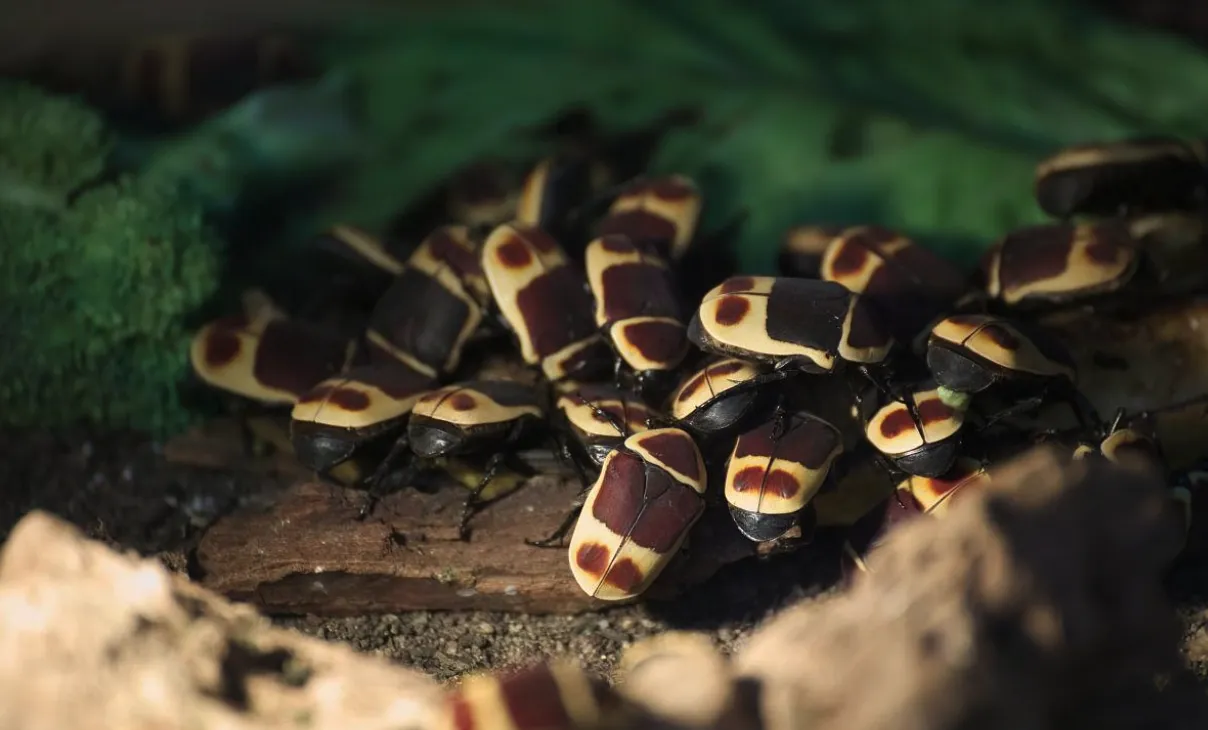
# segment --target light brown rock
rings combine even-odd
[[[431,727],[442,697],[440,686],[429,678],[345,648],[275,628],[249,608],[232,604],[165,571],[155,561],[122,555],[83,537],[73,526],[37,511],[19,522],[0,556],[0,696],[0,727],[13,730],[61,730],[65,728],[240,730],[288,728],[393,729]]]

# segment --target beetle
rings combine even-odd
[[[355,343],[335,333],[304,322],[285,318],[275,312],[263,317],[233,316],[208,323],[195,334],[190,347],[190,359],[194,372],[208,385],[247,399],[269,405],[292,405],[315,384],[345,368],[355,355]]]
[[[391,278],[402,273],[405,265],[382,239],[359,227],[343,224],[330,227],[313,239],[314,248],[332,253],[347,261],[357,264],[371,272]]]
[[[657,398],[664,397],[674,384],[675,373],[689,352],[685,319],[668,265],[659,257],[645,252],[624,235],[614,234],[600,237],[591,242],[586,249],[585,264],[588,284],[595,300],[594,319],[617,355],[617,372],[619,377],[622,364],[633,374],[634,384],[639,392]]]
[[[729,278],[706,294],[688,327],[688,338],[704,351],[772,364],[778,372],[764,378],[785,377],[790,370],[820,375],[835,372],[841,363],[852,363],[868,374],[867,366],[885,362],[894,343],[873,311],[859,297],[835,282],[782,277],[740,276]]]
[[[563,660],[552,660],[497,673],[469,675],[447,695],[442,720],[435,725],[442,730],[582,730],[601,727],[623,710],[624,702],[607,683],[589,674],[576,664]]]
[[[702,206],[702,197],[694,181],[682,175],[669,175],[664,177],[643,178],[632,181],[623,187],[606,214],[597,224],[595,233],[597,237],[618,234],[626,235],[637,245],[670,261],[676,261],[683,258],[695,236]]]
[[[685,430],[702,442],[709,443],[734,433],[768,414],[778,395],[764,380],[765,371],[753,363],[735,358],[720,358],[685,377],[669,399],[668,411],[674,425]]]
[[[486,284],[477,261],[477,253],[465,226],[446,226],[434,230],[408,258],[406,265],[373,309],[365,335],[371,358],[376,362],[397,362],[433,378],[456,369],[463,349],[482,321]]]
[[[964,456],[956,460],[948,471],[940,477],[910,476],[898,483],[894,492],[853,524],[844,543],[844,564],[847,569],[868,572],[866,556],[882,544],[889,532],[899,524],[920,516],[942,517],[952,505],[956,496],[967,490],[983,488],[992,481],[991,473],[981,461]]]
[[[468,536],[468,523],[479,504],[479,498],[506,459],[538,430],[545,417],[537,388],[523,383],[505,380],[479,380],[458,383],[429,391],[417,399],[407,426],[406,443],[414,455],[423,459],[474,454],[489,454],[482,478],[465,501],[458,532],[464,541]]]
[[[831,242],[845,230],[844,226],[832,225],[801,225],[790,229],[785,236],[778,255],[778,270],[781,276],[804,278],[821,278],[823,258]]]
[[[726,466],[724,493],[731,515],[740,532],[750,540],[760,542],[776,540],[805,520],[804,531],[812,526],[813,514],[809,502],[826,484],[833,463],[843,452],[843,439],[837,428],[817,415],[802,411],[775,418],[740,435],[736,440]]]
[[[551,236],[537,227],[518,223],[507,223],[493,230],[482,246],[482,269],[501,315],[518,342],[522,357],[528,365],[537,365],[550,383],[570,378],[585,381],[606,373],[613,360],[609,348],[597,330],[592,317],[592,304],[584,276],[570,265],[565,253]]]
[[[1063,304],[1117,291],[1130,281],[1139,268],[1140,252],[1125,220],[1107,220],[1090,223],[1059,223],[1025,227],[1010,233],[994,244],[983,257],[982,272],[985,279],[985,294],[1009,307]]]
[[[580,588],[590,596],[609,602],[637,597],[650,586],[676,553],[704,511],[707,476],[701,453],[692,438],[682,429],[651,429],[628,437],[621,447],[609,453],[586,498],[571,536],[569,554],[570,570]]]
[[[1130,213],[1192,209],[1201,205],[1205,190],[1205,172],[1202,157],[1192,145],[1174,138],[1157,136],[1083,144],[1068,147],[1041,161],[1035,169],[1035,197],[1041,208],[1051,215],[1061,218],[1079,214],[1106,216]]]
[[[889,459],[896,467],[909,474],[924,477],[939,477],[949,471],[958,454],[969,400],[943,392],[934,382],[924,382],[916,385],[900,396],[888,400],[871,394],[861,399],[860,407],[867,440],[878,452]]]
[[[907,342],[965,293],[967,287],[964,275],[946,260],[899,233],[880,226],[863,225],[847,228],[829,242],[820,264],[820,278],[840,284],[855,294],[862,295],[876,310],[889,335],[901,342]]]
[[[558,396],[555,406],[563,426],[570,433],[577,463],[585,463],[596,469],[601,467],[608,453],[621,446],[630,435],[647,430],[654,414],[642,400],[614,385],[592,383],[576,385]]]
[[[380,450],[383,457],[397,437],[403,433],[409,416],[420,397],[430,389],[434,382],[430,377],[396,363],[359,366],[319,382],[297,400],[291,411],[290,436],[294,452],[302,464],[324,475],[340,464],[365,451]]]
[[[586,155],[563,153],[547,157],[539,161],[525,177],[516,207],[515,220],[521,223],[542,229],[558,241],[581,240],[573,226],[574,213],[585,205],[593,192],[592,167],[591,161]]]

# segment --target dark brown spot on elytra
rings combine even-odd
[[[678,366],[687,353],[688,345],[685,328],[681,324],[662,321],[639,321],[625,324],[620,329],[620,337],[649,361],[656,364],[657,369],[669,370]]]
[[[1115,266],[1119,260],[1132,252],[1131,240],[1123,226],[1108,224],[1093,225],[1091,239],[1085,244],[1085,252],[1088,259],[1096,264],[1107,266]]]
[[[256,351],[253,374],[257,381],[269,387],[300,395],[337,372],[342,365],[346,355],[347,344],[339,335],[299,322],[277,319],[264,330]]]
[[[639,316],[681,318],[680,305],[666,270],[658,266],[641,262],[624,262],[613,264],[604,269],[600,278],[600,290],[593,293],[603,306],[605,320],[610,323]]]
[[[882,420],[880,426],[880,435],[889,441],[911,432],[918,433],[919,429],[905,406],[900,404],[896,404],[893,408]]]
[[[459,693],[454,693],[449,701],[452,708],[451,712],[454,730],[476,730],[473,708],[469,702]]]
[[[956,415],[954,410],[937,397],[932,397],[917,401],[916,408],[919,418],[925,426],[928,426],[952,419]]]
[[[847,336],[847,344],[855,349],[878,348],[887,346],[890,341],[890,337],[886,332],[872,305],[861,297],[853,303]]]
[[[746,276],[731,277],[722,283],[720,290],[720,294],[728,294],[738,292],[744,292],[752,290],[755,286],[755,278]]]
[[[730,488],[734,491],[739,493],[756,492],[762,488],[766,472],[763,466],[751,466],[738,470],[730,480]]]
[[[715,311],[715,321],[721,326],[733,326],[741,323],[752,307],[745,297],[734,295],[725,295],[718,304]]]
[[[671,177],[663,177],[652,180],[647,183],[647,190],[654,196],[665,202],[678,202],[690,200],[696,195],[694,189],[682,180]]]
[[[1069,223],[1029,227],[1011,233],[1000,242],[996,250],[998,259],[998,278],[1001,292],[1006,292],[1060,276],[1067,268],[1073,243],[1074,229]]]
[[[705,385],[707,372],[701,372],[696,374],[686,383],[682,387],[677,398],[681,402],[687,402],[693,399],[696,392]]]
[[[604,579],[606,583],[624,592],[632,592],[642,583],[644,576],[638,565],[628,558],[621,558],[612,565]],[[526,726],[520,727],[552,727],[547,725],[539,726]]]
[[[568,728],[574,726],[563,703],[560,688],[548,665],[543,663],[503,676],[500,681],[501,694],[513,728]]]
[[[342,387],[338,387],[333,389],[329,396],[328,403],[337,407],[343,410],[352,412],[365,410],[369,408],[371,404],[371,399],[367,394],[354,388]]]
[[[1008,351],[1018,351],[1022,344],[1018,338],[1007,328],[997,323],[990,323],[983,327],[980,332],[993,342],[997,346]]]
[[[576,563],[584,572],[597,577],[601,576],[607,567],[610,557],[610,552],[607,546],[593,542],[585,542],[577,548],[575,556]]]
[[[668,431],[663,433],[645,434],[638,437],[638,444],[649,453],[650,457],[659,465],[674,471],[693,481],[698,480],[702,477],[699,461],[699,451],[689,435],[683,432]]]
[[[839,250],[832,260],[831,265],[831,276],[841,283],[843,279],[856,276],[874,259],[868,248],[858,242],[846,238],[840,242],[833,245],[839,245]]]
[[[625,254],[633,252],[635,248],[627,236],[619,234],[612,234],[600,237],[600,244],[602,249],[610,253]]]
[[[662,554],[669,552],[682,536],[683,532],[698,518],[704,507],[704,501],[697,492],[675,481],[664,471],[656,466],[648,465],[637,455],[624,451],[615,451],[608,461],[600,477],[591,515],[616,535],[627,535],[635,544]]]
[[[819,470],[841,445],[840,434],[834,427],[820,419],[811,417],[793,425],[781,437],[776,445],[776,458],[797,463],[810,470]]]
[[[779,469],[773,469],[766,478],[764,488],[764,494],[788,500],[796,496],[802,489],[802,484],[792,473]]]
[[[451,408],[456,411],[463,412],[472,410],[476,407],[477,403],[475,399],[472,395],[465,393],[457,393],[449,398],[448,403]]]
[[[439,261],[446,263],[459,277],[478,275],[482,273],[480,260],[473,250],[466,247],[445,229],[441,228],[431,234],[426,242],[433,257]]]
[[[915,409],[919,421],[917,425],[905,405],[900,403],[894,404],[893,410],[884,418],[880,426],[881,434],[888,439],[893,439],[903,434],[913,431],[917,433],[921,424],[924,434],[927,427],[951,418],[956,414],[952,409],[937,398],[930,398],[916,402]]]
[[[204,359],[206,364],[213,369],[227,365],[237,359],[242,348],[240,338],[232,332],[213,328],[206,335],[204,345]]]
[[[534,259],[529,247],[521,240],[514,238],[505,242],[496,249],[496,258],[504,267],[512,269],[522,269],[531,265]]]

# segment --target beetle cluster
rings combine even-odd
[[[366,460],[372,471],[366,481],[375,494],[391,475],[413,470],[440,457],[481,458],[481,477],[465,504],[463,535],[472,512],[490,497],[490,484],[527,444],[547,443],[566,456],[581,474],[584,491],[577,507],[554,534],[530,543],[538,547],[560,545],[569,532],[569,563],[578,586],[603,601],[639,596],[670,562],[710,503],[724,503],[740,533],[772,550],[806,543],[815,523],[815,496],[849,488],[853,466],[874,462],[892,494],[856,523],[847,550],[857,566],[888,525],[909,514],[941,514],[951,495],[986,479],[986,465],[1039,439],[1067,439],[1079,456],[1130,462],[1139,454],[1149,468],[1162,468],[1161,451],[1140,425],[1122,415],[1108,425],[1078,389],[1075,360],[1039,321],[1053,309],[1126,291],[1144,269],[1145,242],[1167,234],[1172,220],[1182,236],[1204,184],[1199,158],[1174,155],[1170,142],[1142,141],[1067,150],[1038,167],[1037,200],[1063,220],[1006,234],[988,250],[979,272],[970,277],[903,234],[877,226],[804,226],[788,233],[776,277],[729,274],[701,297],[685,296],[685,286],[701,286],[686,262],[697,238],[703,196],[692,181],[682,176],[643,177],[613,186],[583,157],[555,157],[536,164],[517,193],[492,185],[467,186],[448,209],[456,222],[436,229],[404,259],[384,241],[351,227],[335,227],[320,240],[372,273],[373,306],[340,335],[294,320],[270,305],[249,306],[243,316],[209,323],[193,341],[193,368],[208,384],[257,402],[290,406],[291,434],[298,458],[323,474],[352,459]],[[476,375],[477,348],[510,349],[523,365],[523,378]],[[1040,434],[1016,418],[1052,405],[1069,408],[1078,426]],[[1195,159],[1197,175],[1162,176],[1164,194],[1148,182],[1154,170]]]

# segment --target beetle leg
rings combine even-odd
[[[1033,410],[1043,405],[1044,401],[1043,396],[1032,396],[996,412],[981,425],[978,431],[984,431],[999,422],[1007,419]]]
[[[458,532],[460,540],[465,541],[469,540],[469,521],[483,504],[479,500],[480,496],[494,478],[507,459],[514,444],[518,441],[524,430],[524,421],[517,421],[513,426],[497,451],[487,461],[484,472],[479,482],[464,501],[460,519]]]
[[[590,491],[590,485],[586,485],[576,497],[570,509],[557,528],[546,537],[536,540],[525,539],[525,543],[530,546],[540,548],[563,548],[562,542],[566,535],[570,531],[581,512]]]

